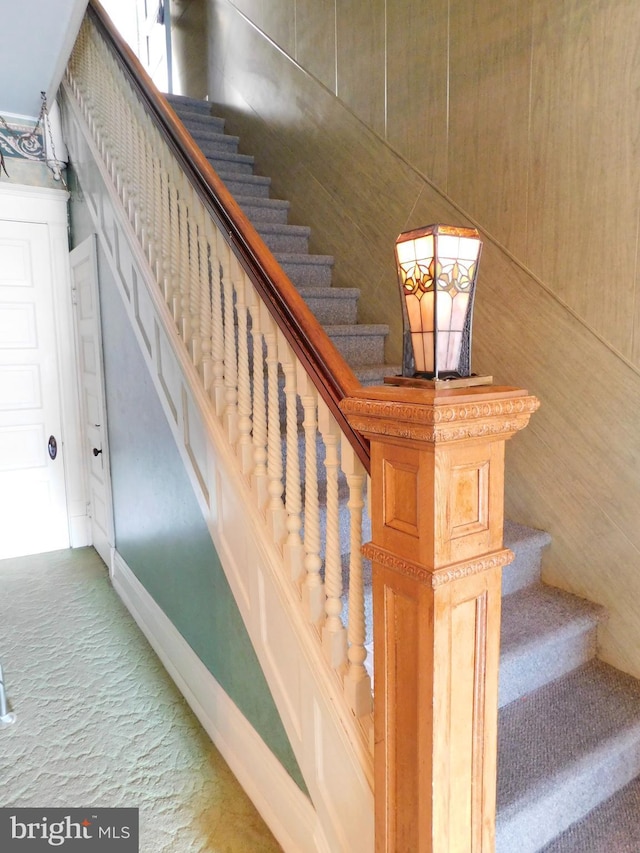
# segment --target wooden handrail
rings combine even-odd
[[[124,72],[163,134],[171,150],[215,222],[226,235],[238,258],[277,324],[306,370],[315,386],[348,439],[366,470],[370,470],[369,443],[363,436],[351,427],[339,406],[340,401],[361,389],[361,384],[264,242],[164,97],[157,89],[135,55],[114,26],[98,0],[90,0],[88,12],[101,33],[121,62]]]

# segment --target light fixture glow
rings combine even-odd
[[[431,379],[450,379],[470,376],[471,323],[477,273],[482,244],[476,229],[441,225],[431,225],[400,234],[396,242],[397,267],[404,321],[404,344],[403,375]]]

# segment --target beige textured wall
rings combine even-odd
[[[207,42],[208,18],[206,0],[171,0],[170,6],[171,14],[174,92],[185,93],[197,98],[206,98],[208,92],[207,75]]]
[[[640,4],[632,0],[541,0],[535,3],[520,0],[404,0],[387,4],[383,0],[237,0],[236,7],[293,59],[339,98],[350,110],[508,250],[619,353],[640,367],[637,246],[639,220],[640,172],[635,166],[640,137],[640,42]],[[617,288],[613,300],[603,298],[609,282]]]
[[[485,234],[474,330],[474,369],[538,394],[543,404],[528,429],[508,447],[507,512],[513,519],[547,529],[554,539],[545,566],[545,579],[608,606],[611,618],[600,634],[602,658],[640,677],[640,436],[640,352],[636,260],[640,170],[632,168],[639,140],[640,6],[631,0],[538,0],[466,0],[400,0],[392,4],[370,0],[236,0],[190,0],[206,11],[209,27],[207,93],[227,116],[229,130],[240,133],[245,150],[257,154],[258,170],[273,176],[275,194],[292,200],[293,221],[313,225],[314,250],[336,255],[336,284],[362,287],[361,314],[365,319],[391,321],[397,339],[399,319],[392,244],[399,231],[434,221],[476,222]]]

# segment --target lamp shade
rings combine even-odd
[[[482,244],[477,229],[436,224],[402,233],[396,240],[396,258],[404,321],[404,345],[403,375],[435,379],[470,377],[470,355],[472,314],[477,273]]]

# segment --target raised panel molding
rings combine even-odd
[[[29,257],[27,245],[23,241],[0,240],[0,282],[5,286],[30,287]]]
[[[384,496],[384,525],[417,538],[418,534],[418,518],[419,506],[418,491],[418,466],[385,460],[383,472],[384,480],[383,492]]]
[[[463,537],[469,534],[488,530],[489,480],[489,465],[487,461],[478,463],[471,463],[452,467],[451,473],[450,512],[450,538],[456,538]]]
[[[0,338],[3,348],[18,348],[35,347],[37,343],[35,318],[33,305],[15,303],[11,302],[0,305]]]
[[[37,364],[30,365],[10,366],[0,368],[0,408],[23,409],[38,408],[41,404],[41,387],[40,370]]]

